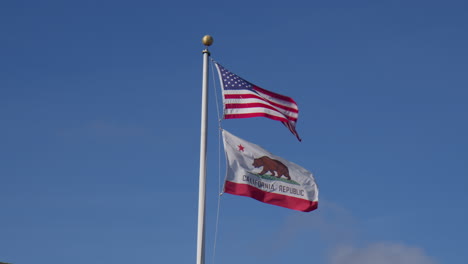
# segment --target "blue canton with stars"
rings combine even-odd
[[[250,83],[231,72],[226,69],[220,65],[218,64],[217,64],[220,70],[222,76],[223,84],[225,90],[236,90],[245,89],[253,91],[253,84]]]

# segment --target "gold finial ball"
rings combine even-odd
[[[213,42],[213,37],[209,35],[205,35],[202,39],[202,43],[206,46],[211,46]]]

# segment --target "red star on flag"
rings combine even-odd
[[[239,145],[238,146],[239,151],[245,152],[244,151],[244,146],[242,146],[241,144]]]

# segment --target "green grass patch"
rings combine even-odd
[[[248,172],[251,174],[263,179],[275,181],[280,181],[291,184],[297,185],[301,186],[300,185],[298,182],[291,180],[289,180],[285,178],[278,178],[274,176],[265,174],[263,175],[251,172]]]

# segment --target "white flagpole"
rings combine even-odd
[[[207,124],[207,111],[208,107],[207,103],[208,95],[208,58],[210,54],[207,48],[203,52],[203,68],[202,91],[201,127],[200,154],[199,186],[198,216],[197,245],[197,264],[204,264],[205,232],[205,222],[206,178],[206,168]],[[207,34],[202,40],[203,44],[207,47],[211,45],[213,42],[213,38]]]

